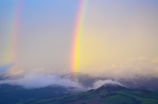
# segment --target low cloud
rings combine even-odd
[[[110,80],[97,80],[93,85],[93,87],[88,89],[96,89],[104,85],[108,84],[112,84],[116,85],[125,86],[119,82]]]
[[[57,85],[67,87],[75,87],[79,89],[83,89],[82,85],[77,81],[73,81],[69,78],[70,79],[66,78],[63,78],[58,75],[50,75],[41,73],[37,73],[37,72],[35,73],[30,73],[23,76],[22,78],[14,79],[1,80],[0,83],[1,84],[19,85],[24,87],[25,88],[29,88],[27,89],[34,88],[38,88],[45,87],[53,85]]]

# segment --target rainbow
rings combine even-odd
[[[88,0],[80,0],[79,10],[77,16],[76,24],[74,34],[73,42],[72,55],[72,64],[71,68],[74,75],[76,71],[77,73],[79,70],[79,64],[80,56],[80,52],[81,38],[83,30],[83,26],[85,14]]]
[[[24,0],[17,0],[14,5],[14,8],[11,14],[12,16],[10,17],[12,17],[10,22],[8,22],[12,24],[9,24],[10,28],[9,29],[7,46],[6,61],[8,63],[13,63],[15,64],[17,60],[16,61],[17,55],[17,51],[16,53],[17,49],[17,43],[18,39],[19,25],[21,12],[22,2]]]

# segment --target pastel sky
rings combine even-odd
[[[94,75],[110,76],[119,77],[133,77],[133,75],[158,76],[158,6],[158,0],[87,0],[85,11],[83,26],[83,32],[81,36],[81,42],[79,69],[80,72],[88,73]],[[77,15],[79,11],[80,0],[21,0],[18,10],[16,7],[19,2],[18,0],[0,0],[0,65],[3,72],[4,72],[4,69],[9,73],[13,74],[20,73],[35,71],[39,70],[45,72],[64,71],[62,70],[71,71],[71,63],[73,40],[76,21]],[[8,54],[8,44],[14,44],[10,42],[10,37],[11,31],[15,26],[17,27],[16,40],[16,45],[14,50],[16,51],[16,63],[6,61]],[[9,68],[13,63],[17,68]],[[14,20],[15,14],[18,18],[16,22]]]

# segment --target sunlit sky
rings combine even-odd
[[[81,36],[81,42],[79,70],[81,72],[88,73],[93,75],[112,76],[116,76],[120,77],[125,76],[132,76],[138,74],[149,76],[157,76],[158,72],[158,19],[158,0],[88,0],[85,8],[85,12],[83,26],[83,32]],[[74,32],[79,7],[81,0],[21,0],[20,9],[17,13],[16,8],[16,4],[18,0],[0,0],[0,61],[1,69],[13,74],[17,72],[22,73],[30,71],[42,70],[43,72],[48,71],[64,71],[62,70],[70,71],[71,69],[72,46],[73,42]],[[15,23],[18,28],[16,42],[16,56],[17,62],[15,63],[6,61],[8,44],[14,44],[9,41],[9,39],[12,33],[10,33],[12,28],[15,26],[13,17],[16,13],[18,14],[18,21]],[[13,69],[8,67],[12,65],[10,64],[15,64],[17,67]]]

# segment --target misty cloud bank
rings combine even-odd
[[[92,87],[84,87],[82,84],[82,82],[79,82],[77,78],[75,81],[71,80],[71,78],[69,77],[63,77],[60,75],[50,75],[38,72],[34,72],[32,73],[27,74],[20,78],[14,79],[8,79],[2,80],[1,79],[0,84],[4,84],[17,85],[21,86],[27,89],[38,88],[46,87],[48,86],[52,86],[56,85],[57,86],[70,87],[74,87],[80,90],[86,90],[99,88],[100,86],[108,84],[116,84],[121,86],[125,86],[120,83],[115,81],[109,80],[98,80],[94,82]]]
[[[82,70],[82,67],[79,71],[80,73],[84,73],[92,76],[99,77],[103,77],[117,79],[133,79],[137,78],[137,76],[143,77],[154,78],[158,78],[158,58],[149,58],[144,56],[140,56],[142,57],[130,58],[128,59],[123,61],[105,65],[103,62],[104,65],[101,65],[97,67],[93,67],[94,64],[91,65],[91,68],[84,68],[84,70]],[[71,71],[67,69],[59,70],[55,70],[43,68],[29,69],[26,70],[12,67],[11,68],[12,64],[8,64],[4,66],[0,66],[0,72],[3,73],[4,73],[10,76],[17,76],[29,73],[36,73],[38,72],[46,74],[60,74],[71,73]],[[99,70],[95,71],[95,70],[99,68],[100,68]],[[15,65],[14,65],[15,67],[17,66]],[[95,72],[95,73],[93,72],[94,70]]]
[[[61,76],[55,75],[49,75],[41,73],[32,73],[24,75],[24,77],[17,79],[13,79],[1,80],[0,83],[1,84],[19,85],[24,87],[25,88],[38,88],[45,87],[53,85],[57,85],[67,87],[75,87],[81,89],[83,89],[82,85],[78,82],[76,81],[72,81],[71,79],[63,78],[59,77]]]

